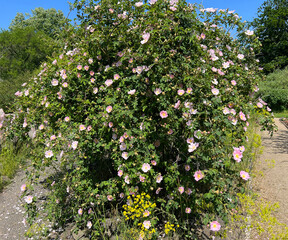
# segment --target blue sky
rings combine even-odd
[[[0,29],[8,29],[9,26],[13,18],[16,16],[17,12],[27,13],[31,13],[31,10],[37,7],[42,7],[45,9],[53,8],[63,11],[64,15],[67,16],[69,12],[69,7],[68,0],[1,0],[0,15]],[[256,17],[257,10],[260,5],[265,1],[263,0],[193,0],[195,1],[188,0],[188,2],[193,3],[202,3],[205,8],[212,7],[221,9],[225,9],[234,10],[245,20],[249,21]],[[70,19],[75,17],[75,14],[69,14]],[[74,2],[74,0],[70,0],[70,2]]]
[[[74,0],[69,0],[71,1],[65,0],[1,0],[0,11],[0,29],[8,29],[9,26],[11,22],[15,17],[17,13],[17,12],[26,13],[30,13],[31,15],[31,10],[35,9],[37,7],[41,7],[45,9],[53,8],[57,10],[61,10],[64,14],[66,16],[68,15],[69,11],[69,6],[68,2],[70,2],[74,3]],[[70,14],[69,17],[70,19],[75,17],[75,14]]]
[[[248,21],[252,21],[254,17],[257,17],[257,11],[260,6],[266,1],[264,0],[197,0],[191,1],[191,0],[187,2],[189,2],[193,3],[194,2],[198,3],[203,4],[205,8],[213,7],[214,8],[224,9],[235,10],[235,13],[239,13],[237,14],[242,17],[243,21],[245,20]]]

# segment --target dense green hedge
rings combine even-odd
[[[283,70],[277,70],[267,76],[266,80],[260,83],[258,95],[266,102],[267,102],[270,107],[274,110],[279,111],[286,109],[288,109],[288,68],[287,68]]]

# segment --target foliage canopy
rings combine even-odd
[[[41,62],[45,61],[48,55],[52,55],[53,52],[58,45],[55,41],[44,33],[40,31],[34,32],[36,31],[32,28],[27,27],[23,29],[19,28],[11,31],[5,30],[0,33],[0,77],[2,80],[0,83],[0,108],[4,108],[7,112],[14,99],[14,94],[27,79],[31,76],[32,72],[40,66]]]
[[[12,111],[8,110],[14,99],[14,94],[19,88],[31,75],[33,71],[39,67],[41,63],[47,59],[47,56],[51,56],[54,51],[64,45],[60,36],[63,36],[63,30],[68,21],[64,16],[62,12],[51,9],[35,8],[37,9],[32,10],[32,16],[28,14],[18,13],[10,25],[9,30],[2,30],[0,33],[0,77],[2,80],[0,83],[0,107],[5,109],[5,111]]]
[[[15,29],[12,31],[5,30],[0,33],[0,51],[1,55],[0,62],[0,73],[1,78],[5,79],[15,77],[27,71],[32,71],[40,66],[41,62],[46,59],[47,55],[51,55],[56,45],[51,38],[42,32],[38,31],[37,33],[33,28],[27,28],[21,29]]]
[[[259,53],[260,55],[259,59],[263,65],[266,72],[271,72],[278,68],[283,68],[288,65],[288,0],[267,0],[262,4],[258,10],[258,16],[253,20],[252,25],[255,29],[255,34],[259,37],[262,47]]]
[[[57,10],[53,8],[44,10],[46,9],[40,7],[33,10],[32,11],[32,16],[28,13],[22,14],[24,13],[18,13],[12,21],[9,27],[11,31],[19,28],[22,29],[29,27],[34,29],[35,31],[39,31],[43,32],[50,37],[54,39],[59,37],[64,29],[68,21],[61,10]]]

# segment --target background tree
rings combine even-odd
[[[2,80],[0,83],[0,108],[7,110],[13,101],[14,97],[14,93],[18,90],[20,86],[30,78],[34,70],[38,68],[42,62],[46,60],[47,56],[51,56],[57,49],[61,49],[64,45],[62,38],[64,32],[65,24],[68,25],[68,20],[64,16],[63,12],[52,9],[35,8],[37,9],[32,10],[32,15],[25,13],[18,13],[12,21],[9,27],[9,30],[4,30],[0,31],[0,77]]]
[[[288,65],[288,0],[267,0],[259,7],[258,12],[258,17],[254,19],[251,25],[255,28],[255,32],[259,39],[262,44],[262,49],[260,53],[260,60],[264,67],[264,69],[267,73],[272,71],[277,68],[283,68]]]
[[[12,21],[9,27],[10,31],[19,28],[33,27],[36,31],[42,31],[49,36],[55,39],[59,37],[59,35],[62,31],[67,21],[62,11],[58,9],[58,11],[53,8],[44,10],[46,9],[40,7],[33,10],[32,11],[32,16],[28,13],[22,14],[24,13],[18,13]]]
[[[7,30],[0,33],[0,74],[1,78],[6,79],[16,77],[24,72],[28,71],[32,71],[38,67],[41,62],[45,59],[47,55],[52,55],[53,50],[56,46],[56,42],[52,38],[48,36],[44,33],[39,31],[37,32],[32,28],[27,27],[22,29],[21,28],[10,31]]]
[[[51,55],[58,45],[57,41],[40,31],[35,31],[32,27],[27,27],[22,29],[21,28],[10,31],[7,30],[0,32],[0,78],[4,79],[0,83],[0,108],[4,108],[6,110],[12,102],[14,98],[14,94],[19,88],[31,75],[34,70],[38,68],[42,61],[46,60],[47,56]]]

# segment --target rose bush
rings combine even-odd
[[[246,160],[245,155],[246,132],[251,111],[263,112],[261,120],[263,128],[273,132],[273,121],[263,101],[252,98],[261,75],[254,53],[259,44],[257,39],[236,14],[231,11],[211,8],[203,9],[182,0],[118,1],[82,1],[73,4],[78,10],[80,24],[77,29],[69,29],[65,49],[49,62],[43,64],[37,76],[25,85],[23,90],[16,93],[19,97],[16,106],[19,112],[9,129],[10,137],[16,136],[25,138],[32,127],[36,127],[36,136],[33,142],[35,148],[31,149],[31,158],[33,169],[28,172],[29,181],[23,195],[33,200],[26,204],[33,204],[39,200],[33,194],[33,185],[47,169],[55,168],[48,181],[50,190],[43,211],[55,228],[65,227],[67,223],[76,223],[79,229],[85,229],[87,235],[96,240],[106,218],[111,217],[111,210],[117,207],[130,227],[136,230],[138,238],[152,238],[178,232],[182,238],[194,238],[198,227],[210,224],[211,232],[220,230],[219,218],[227,224],[230,210],[237,206],[237,192],[241,192],[249,174],[243,164]],[[242,41],[232,37],[228,31],[234,27]],[[40,209],[29,207],[29,211],[35,211],[40,214]],[[38,214],[28,213],[33,217]]]

